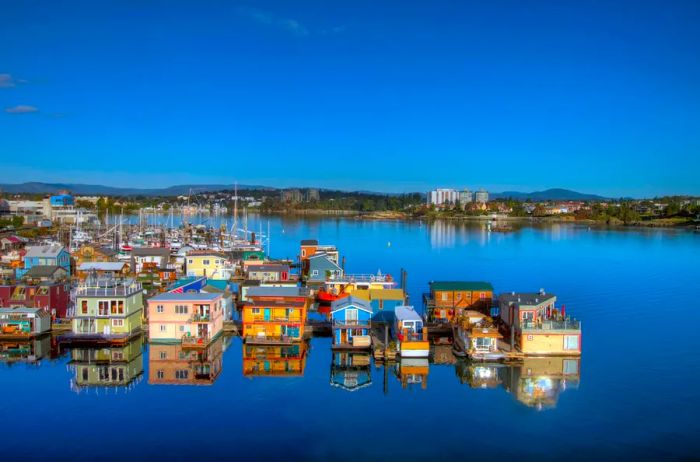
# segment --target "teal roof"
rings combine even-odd
[[[436,291],[489,291],[493,292],[493,287],[490,282],[476,281],[438,281],[430,283],[431,290]]]
[[[169,290],[173,290],[191,283],[197,280],[203,278],[200,276],[198,277],[188,277],[180,278],[169,287]],[[207,282],[210,283],[210,281]]]
[[[218,279],[208,279],[207,282],[207,286],[211,286],[222,291],[224,291],[228,288],[229,282],[228,280]]]

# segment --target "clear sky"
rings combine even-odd
[[[675,193],[700,193],[700,1],[451,1],[218,1],[48,1],[2,2],[0,20],[0,182],[56,181],[156,188],[185,183],[234,183],[400,191],[423,190],[439,186],[531,191],[555,186],[608,195],[644,196]]]

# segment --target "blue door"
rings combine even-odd
[[[268,308],[265,308],[264,311],[264,319],[265,321],[269,321],[270,319],[270,311],[272,311]]]
[[[299,331],[300,333],[299,327],[294,327],[288,326],[287,329],[287,335],[290,337],[294,338],[298,338],[299,336]]]

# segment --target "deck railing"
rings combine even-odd
[[[553,320],[527,321],[521,321],[521,329],[534,330],[581,330],[581,323],[579,320],[573,319],[556,320],[552,319]]]

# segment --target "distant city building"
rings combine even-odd
[[[442,188],[438,188],[428,193],[428,203],[434,205],[438,206],[451,205],[455,204],[459,198],[459,194],[456,190],[452,189]]]
[[[319,201],[320,199],[320,194],[319,189],[313,188],[311,188],[307,190],[306,199],[308,201]]]
[[[480,190],[476,192],[474,198],[475,202],[480,203],[487,203],[489,200],[489,193],[483,189],[480,189]]]
[[[459,192],[459,201],[462,206],[472,202],[473,200],[473,193],[467,189],[463,189],[465,190]]]
[[[303,196],[300,190],[296,189],[287,189],[281,191],[281,200],[284,202],[288,202],[297,203],[303,201]]]

